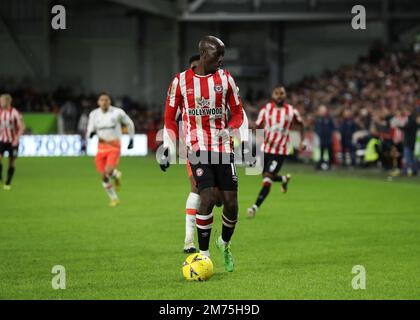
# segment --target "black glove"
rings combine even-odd
[[[89,136],[89,138],[93,138],[93,136],[97,133],[94,131],[92,131]]]
[[[252,146],[250,149],[248,142],[242,142],[242,159],[246,166],[251,167],[255,167],[256,163],[256,158],[253,153],[252,150]]]
[[[133,140],[134,139],[130,139],[129,142],[128,147],[127,145],[127,149],[133,149],[133,143],[134,145]]]
[[[165,172],[168,167],[169,169],[170,163],[169,164],[170,159],[169,154],[169,149],[167,148],[165,148],[160,160],[159,164],[162,171]]]

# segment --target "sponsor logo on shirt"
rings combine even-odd
[[[283,127],[282,125],[278,124],[272,124],[274,125],[270,126],[269,131],[274,132],[278,132],[282,134],[283,135],[287,134],[289,130],[288,129]]]
[[[217,107],[215,108],[208,108],[200,109],[202,108],[196,109],[188,109],[188,115],[191,116],[205,116],[222,117],[223,113],[222,109],[221,107]]]
[[[223,116],[223,112],[222,107],[210,107],[210,100],[203,97],[201,97],[196,99],[196,108],[194,109],[188,109],[188,116],[208,116],[217,118],[221,118]]]

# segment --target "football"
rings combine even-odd
[[[205,281],[211,278],[213,274],[213,264],[211,259],[199,253],[190,254],[186,259],[183,264],[182,271],[184,276],[186,280],[191,281]]]

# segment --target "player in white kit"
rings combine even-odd
[[[96,134],[98,137],[98,148],[95,161],[97,169],[102,174],[102,184],[111,201],[109,206],[115,206],[120,202],[111,181],[113,180],[116,188],[120,185],[121,173],[117,168],[120,156],[122,129],[122,125],[127,127],[130,138],[128,149],[133,149],[134,129],[134,123],[122,109],[112,106],[110,96],[104,92],[98,99],[98,108],[94,110],[89,114],[89,118],[87,132],[87,139],[92,137]]]

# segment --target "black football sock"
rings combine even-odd
[[[284,176],[279,175],[275,176],[272,180],[276,182],[284,182],[285,176]]]
[[[237,222],[237,211],[236,214],[234,213],[227,214],[223,213],[222,216],[222,221],[223,225],[222,226],[222,234],[221,236],[223,241],[227,243],[230,242],[232,236]],[[228,219],[227,215],[228,216],[230,217]]]
[[[203,215],[198,212],[196,214],[196,221],[199,247],[200,251],[208,251],[211,232],[213,220],[213,214],[211,213],[207,215]]]
[[[15,171],[15,167],[9,167],[8,170],[7,174],[7,178],[6,185],[10,185],[13,178],[14,173]]]
[[[0,164],[0,180],[2,180],[2,172],[3,168],[1,162]]]
[[[260,207],[268,195],[270,191],[272,182],[271,183],[271,179],[267,178],[264,178],[263,181],[263,186],[261,190],[255,203],[256,207]]]

